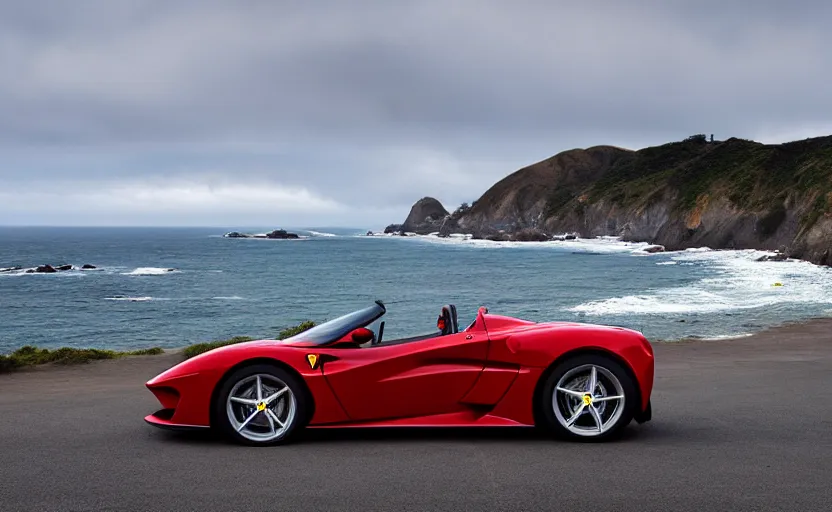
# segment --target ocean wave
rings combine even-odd
[[[103,300],[118,301],[141,302],[146,302],[156,300],[166,300],[168,299],[154,298],[149,296],[135,297],[131,297],[118,296],[114,297],[108,297]]]
[[[339,235],[337,235],[332,233],[320,232],[309,230],[307,230],[307,232],[316,237],[335,237]]]
[[[631,295],[587,302],[567,309],[567,311],[589,315],[653,314],[711,313],[734,308],[731,304],[722,303],[717,296],[701,291],[693,293],[675,292],[669,288],[652,295]]]
[[[155,275],[162,275],[174,273],[179,273],[180,271],[176,269],[170,268],[148,267],[140,267],[128,272],[122,273],[122,275],[146,276]]]
[[[679,263],[675,261],[665,261],[663,262],[657,262],[656,265],[676,265]]]
[[[699,251],[682,251],[672,257],[672,261],[684,265],[697,265],[702,267],[710,274],[697,281],[684,286],[658,289],[643,293],[586,302],[567,309],[571,312],[588,315],[620,315],[703,314],[768,307],[784,304],[832,304],[832,269],[797,260],[782,262],[764,262],[756,261],[760,256],[771,253],[764,251],[747,250],[735,251]]]
[[[753,335],[752,333],[738,333],[736,334],[731,334],[710,336],[699,338],[705,341],[717,341],[735,339],[739,339],[749,337]]]
[[[239,296],[216,296],[211,298],[213,299],[211,300],[247,300],[243,297]]]
[[[398,237],[403,239],[442,244],[458,245],[483,248],[547,249],[562,250],[577,253],[584,253],[605,254],[638,252],[640,254],[647,254],[642,250],[652,244],[640,242],[626,242],[617,237],[577,238],[572,240],[554,240],[538,242],[494,241],[482,239],[473,239],[470,235],[459,233],[452,234],[448,237],[439,237],[437,233],[425,235],[410,235],[406,237]],[[399,235],[388,235],[397,237]]]

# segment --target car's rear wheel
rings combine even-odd
[[[266,364],[259,364],[241,368],[235,371],[225,379],[215,399],[213,416],[219,429],[228,437],[237,442],[250,445],[271,445],[283,443],[288,440],[306,416],[307,401],[303,386],[296,377],[280,367]]]
[[[583,441],[600,441],[616,437],[631,421],[637,406],[638,394],[636,383],[622,365],[612,358],[598,354],[585,354],[569,358],[558,364],[549,375],[544,385],[540,405],[546,427],[560,437]]]

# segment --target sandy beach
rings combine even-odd
[[[621,441],[592,445],[554,441],[527,430],[405,430],[309,431],[291,445],[260,450],[230,445],[208,436],[162,432],[143,423],[142,417],[158,407],[143,382],[182,359],[180,353],[130,358],[65,367],[41,367],[0,376],[0,508],[5,511],[122,510],[507,510],[703,510],[827,510],[832,498],[832,413],[832,319],[818,319],[799,324],[786,325],[734,340],[655,343],[657,363],[652,422],[642,425],[632,424]]]

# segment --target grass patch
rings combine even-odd
[[[52,350],[26,345],[7,355],[0,355],[0,373],[7,373],[20,368],[46,364],[76,364],[87,363],[94,360],[115,359],[126,356],[137,356],[158,355],[165,352],[162,348],[156,347],[131,351],[120,351],[86,348],[76,348],[64,347]],[[243,336],[237,336],[230,339],[191,345],[185,348],[183,352],[186,359],[219,347],[253,340],[254,338]],[[308,330],[316,325],[313,321],[306,321],[297,325],[286,328],[279,332],[277,339],[284,339]]]
[[[186,359],[188,359],[208,351],[225,346],[254,340],[254,338],[243,336],[239,336],[229,339],[195,344],[189,346],[184,349],[183,353]],[[317,325],[311,321],[306,321],[297,325],[286,328],[282,330],[278,333],[277,340],[285,339],[305,331]]]
[[[726,197],[739,209],[761,214],[764,218],[760,227],[765,237],[775,232],[784,219],[782,203],[788,197],[803,201],[815,194],[824,194],[832,191],[832,137],[821,137],[777,145],[766,145],[733,137],[723,142],[704,143],[701,136],[694,136],[682,141],[643,149],[619,160],[597,181],[587,189],[591,204],[603,200],[628,208],[635,208],[645,205],[653,194],[669,192],[669,197],[677,197],[670,205],[676,215],[691,211],[703,194]],[[819,217],[823,208],[820,204],[803,219],[804,226],[811,226]],[[553,206],[560,206],[560,202],[549,200]]]
[[[156,355],[163,353],[162,349],[157,347],[132,351],[119,351],[85,348],[78,348],[64,347],[53,350],[38,348],[27,344],[8,355],[0,355],[0,373],[7,372],[23,367],[41,365],[50,363],[55,364],[80,364],[95,360],[114,359],[126,356]]]

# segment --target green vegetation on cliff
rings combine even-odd
[[[137,356],[158,355],[164,353],[163,349],[158,347],[128,351],[117,351],[100,349],[63,347],[58,349],[50,350],[27,345],[22,347],[7,355],[0,355],[0,374],[24,367],[48,364],[78,364],[87,363],[94,360],[114,359],[128,356]],[[253,340],[254,338],[239,336],[224,340],[190,345],[183,350],[183,356],[187,359],[219,347]],[[285,339],[305,331],[315,326],[314,322],[306,321],[297,325],[285,328],[278,333],[277,339]]]
[[[783,202],[790,197],[811,195],[816,198],[812,213],[803,219],[803,228],[809,228],[828,208],[827,195],[832,189],[832,137],[817,138],[777,145],[766,145],[751,141],[733,138],[720,142],[707,142],[703,136],[695,136],[682,141],[643,149],[619,160],[596,182],[587,188],[590,202],[607,199],[622,206],[641,205],[656,199],[660,195],[668,191],[676,197],[675,211],[686,212],[693,208],[704,194],[725,196],[739,209],[769,212],[772,216],[769,220],[783,217]],[[562,207],[554,197],[552,206]]]

